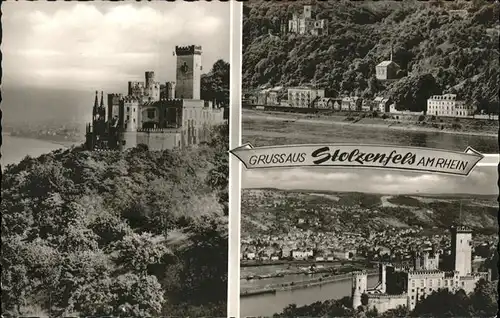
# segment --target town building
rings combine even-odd
[[[313,257],[313,250],[295,250],[291,251],[291,257],[295,260],[305,260],[310,258]]]
[[[317,100],[325,97],[325,89],[318,89],[310,87],[295,87],[293,88],[288,88],[288,102],[291,107],[304,108],[313,108]]]
[[[151,71],[145,72],[145,82],[133,81],[128,82],[128,91],[126,96],[119,94],[108,94],[107,119],[102,94],[100,106],[97,102],[97,92],[94,105],[92,124],[87,125],[86,149],[123,149],[132,148],[144,143],[150,150],[160,150],[186,147],[195,145],[207,140],[212,126],[224,123],[224,112],[222,108],[214,107],[211,101],[200,100],[201,82],[201,46],[192,45],[185,47],[176,46],[175,51],[177,58],[176,82],[167,82],[162,91],[161,85],[155,81],[155,74]]]
[[[341,110],[346,111],[361,111],[362,107],[363,99],[358,97],[344,97],[341,102]]]
[[[453,226],[451,230],[451,263],[442,265],[443,269],[439,269],[439,257],[435,252],[415,253],[413,266],[396,266],[382,262],[379,267],[379,283],[373,288],[367,288],[367,272],[354,272],[352,290],[353,308],[357,308],[362,304],[361,299],[364,293],[368,298],[367,308],[375,308],[380,313],[403,306],[412,311],[418,302],[437,290],[446,289],[452,292],[462,289],[468,293],[472,292],[480,279],[491,280],[491,272],[474,272],[472,268],[472,232],[469,228],[462,226]]]
[[[304,35],[311,35],[315,36],[328,34],[327,23],[325,19],[317,19],[313,16],[312,9],[312,5],[304,5],[302,14],[294,13],[292,17],[288,22],[288,30],[284,29],[281,30],[282,32],[287,31],[290,33]]]
[[[257,105],[272,106],[279,106],[281,105],[280,100],[280,93],[283,88],[281,87],[275,87],[271,88],[263,89],[257,92]]]
[[[383,61],[377,65],[376,66],[376,78],[379,80],[384,81],[389,80],[393,80],[398,78],[398,74],[400,70],[400,66],[396,63],[393,60],[393,50],[391,46],[390,60]]]
[[[382,113],[388,113],[390,110],[390,106],[392,103],[392,101],[388,98],[380,97],[376,97],[374,101],[374,103],[377,105],[374,105],[377,110]]]
[[[313,107],[316,108],[321,109],[325,109],[340,110],[341,100],[335,98],[327,97],[320,97],[314,104],[313,102]]]
[[[427,101],[427,114],[430,115],[440,116],[459,117],[464,117],[473,116],[476,110],[474,106],[470,104],[466,104],[465,101],[458,99],[456,94],[445,94],[443,95],[435,95],[430,97]]]

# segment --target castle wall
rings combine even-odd
[[[136,147],[138,143],[137,142],[137,132],[130,131],[126,131],[122,133],[122,139],[123,143],[122,146],[124,150]]]
[[[368,303],[367,307],[371,309],[374,308],[379,312],[377,313],[382,313],[391,309],[395,309],[401,306],[407,307],[408,297],[405,293],[400,295],[369,295],[368,299]]]
[[[128,96],[134,96],[139,97],[144,95],[145,91],[144,82],[134,81],[129,81],[128,84]]]
[[[156,131],[146,132],[137,132],[137,144],[144,144],[148,146],[149,150],[169,150],[173,149],[177,147],[181,147],[181,136],[180,132],[176,131],[170,132],[167,130],[155,132]]]
[[[141,116],[141,124],[139,128],[143,128],[144,123],[154,123],[158,125],[160,121],[160,112],[161,110],[156,107],[152,106],[144,106],[140,108]]]

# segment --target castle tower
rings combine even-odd
[[[147,90],[151,88],[155,82],[155,73],[152,71],[149,71],[145,72],[145,85]]]
[[[198,100],[200,99],[201,83],[201,71],[202,67],[201,60],[202,49],[201,46],[191,45],[186,47],[182,47],[176,46],[175,51],[177,58],[176,77],[175,98],[192,99]]]
[[[359,272],[353,272],[352,285],[352,293],[353,309],[357,309],[358,307],[362,305],[361,298],[364,293],[366,293],[367,289],[367,276],[366,272],[361,272],[357,271]]]
[[[175,99],[176,83],[172,81],[170,82],[166,82],[166,86],[167,96],[168,99]]]
[[[118,94],[112,93],[114,94],[107,94],[107,115],[108,113],[107,120],[110,121],[110,122],[116,118],[119,118],[119,111],[120,99],[122,98],[122,94]]]
[[[379,266],[379,277],[381,285],[380,284],[380,289],[381,293],[386,293],[387,279],[386,281],[387,269],[387,265],[383,263],[380,263]]]
[[[472,230],[464,226],[453,226],[451,229],[452,238],[451,239],[451,247],[453,266],[453,270],[458,271],[459,276],[466,276],[472,272]]]
[[[311,19],[312,15],[312,6],[310,5],[305,5],[304,8],[304,12],[303,12],[305,20],[306,19]]]

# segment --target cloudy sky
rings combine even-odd
[[[434,174],[425,174],[413,172],[407,172],[367,169],[331,169],[326,168],[302,169],[282,169],[242,170],[242,188],[275,188],[289,190],[296,189],[341,192],[359,192],[389,194],[451,194],[455,193],[466,194],[498,195],[498,189],[497,183],[498,179],[497,166],[484,166],[475,168],[468,177],[449,176]]]
[[[172,53],[176,45],[186,45],[195,44],[203,46],[203,71],[209,71],[214,62],[219,59],[229,61],[230,9],[228,3],[208,2],[203,1],[191,3],[181,1],[173,2],[125,2],[118,3],[96,1],[91,3],[45,2],[3,2],[2,10],[3,41],[2,45],[3,61],[3,85],[11,87],[22,86],[30,86],[71,89],[83,91],[103,90],[107,92],[126,92],[127,80],[143,80],[145,70],[155,70],[157,80],[162,82],[175,79],[175,58]]]

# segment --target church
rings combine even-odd
[[[442,269],[439,268],[439,253],[431,253],[415,254],[413,267],[401,267],[383,263],[379,267],[379,283],[373,288],[367,288],[367,272],[353,272],[352,289],[353,308],[355,309],[362,305],[366,305],[370,309],[376,308],[379,313],[402,306],[406,307],[410,311],[414,309],[417,303],[435,291],[442,289],[446,289],[452,292],[462,289],[468,293],[472,292],[480,279],[491,280],[491,272],[472,272],[472,230],[463,226],[452,226],[451,231],[451,256],[449,264],[444,265]],[[361,299],[365,298],[366,303]]]
[[[176,61],[176,82],[167,82],[164,86],[155,81],[155,73],[151,71],[145,72],[145,82],[134,81],[129,82],[127,95],[119,94],[107,94],[107,107],[104,106],[103,92],[101,92],[101,100],[98,104],[98,91],[96,95],[93,110],[92,123],[86,126],[86,148],[90,150],[122,150],[135,147],[140,144],[146,145],[151,150],[160,150],[189,147],[207,141],[212,127],[224,123],[224,110],[214,105],[212,101],[205,101],[201,99],[201,77],[202,65],[201,61],[202,51],[201,46],[192,45],[185,47],[175,46]]]

